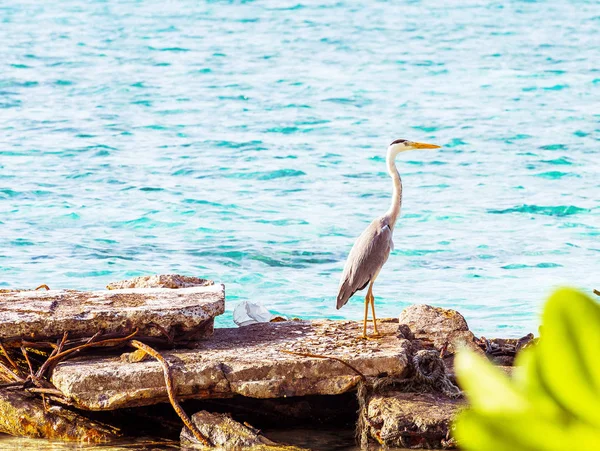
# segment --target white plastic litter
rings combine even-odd
[[[269,322],[276,316],[270,313],[261,303],[246,301],[241,301],[235,308],[233,312],[233,321],[239,326],[246,326],[251,324]]]

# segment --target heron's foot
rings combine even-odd
[[[361,335],[360,339],[369,340],[377,340],[384,337],[382,335],[378,333],[375,333],[371,335],[364,335],[366,334]]]

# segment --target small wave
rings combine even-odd
[[[547,172],[546,172],[535,174],[538,177],[540,177],[553,180],[562,178],[567,176],[578,177],[579,177],[579,175],[572,173],[557,171],[549,171]]]
[[[501,210],[488,210],[488,213],[495,214],[525,213],[562,217],[591,211],[589,209],[573,206],[549,206],[527,205],[523,205]]]
[[[511,270],[515,269],[538,268],[553,268],[562,267],[562,265],[556,263],[548,262],[543,262],[534,265],[520,264],[511,264],[503,266],[500,268]]]
[[[154,51],[167,52],[188,52],[191,50],[187,48],[177,47],[168,47],[160,48],[149,46],[148,45],[148,50]]]
[[[226,148],[237,149],[265,150],[268,150],[263,146],[263,141],[259,140],[245,141],[235,141],[221,140],[219,141],[205,141],[204,143],[211,146]]]
[[[550,91],[557,91],[569,88],[569,85],[567,84],[558,84],[550,87],[546,87],[542,88],[543,90]]]
[[[307,174],[303,171],[290,169],[279,169],[281,170],[270,171],[266,171],[243,173],[239,173],[229,174],[225,176],[228,178],[245,179],[268,180],[282,178],[303,176]]]
[[[544,163],[556,165],[573,165],[573,164],[568,158],[564,157],[560,157],[560,158],[548,160],[541,160],[542,163]]]
[[[285,127],[276,127],[270,128],[265,131],[268,133],[274,133],[291,134],[299,131],[301,130],[297,127],[293,126],[289,126]]]
[[[15,198],[22,194],[21,192],[10,189],[0,189],[0,198]]]
[[[545,145],[540,147],[540,149],[545,150],[567,150],[567,146],[563,144],[548,144],[550,145]]]
[[[307,225],[310,223],[306,221],[299,219],[283,219],[273,220],[263,219],[259,219],[255,221],[255,222],[263,224],[269,224],[279,226],[286,226],[303,225]]]

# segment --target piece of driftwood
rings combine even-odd
[[[191,420],[182,408],[176,398],[176,387],[174,386],[169,364],[162,355],[152,348],[136,340],[131,340],[130,345],[156,359],[162,365],[165,382],[165,387],[170,401],[175,411],[182,421],[187,429],[191,431],[196,441],[202,445],[209,447],[214,446],[209,440],[198,428]]]

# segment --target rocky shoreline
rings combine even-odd
[[[358,339],[362,324],[354,321],[280,321],[254,324],[237,328],[213,329],[214,317],[224,312],[225,286],[201,279],[175,275],[161,275],[113,283],[107,291],[83,292],[68,290],[0,290],[0,378],[0,432],[17,436],[96,443],[112,442],[123,437],[173,435],[179,424],[166,403],[170,401],[186,424],[180,433],[181,448],[262,449],[300,449],[273,442],[256,428],[316,424],[341,427],[356,424],[357,440],[364,449],[370,444],[390,447],[443,449],[457,446],[451,435],[452,418],[465,405],[453,374],[453,357],[462,345],[486,356],[509,372],[516,353],[534,340],[531,334],[519,340],[476,338],[459,312],[417,304],[402,311],[398,318],[380,320],[381,339],[373,340]]]

